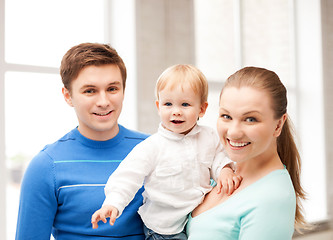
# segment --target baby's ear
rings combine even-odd
[[[285,114],[278,120],[276,128],[274,132],[274,136],[277,137],[279,137],[281,133],[283,126],[287,118],[287,114]]]
[[[208,106],[208,102],[205,102],[201,104],[199,116],[200,118],[204,116]]]
[[[159,111],[159,100],[156,100],[155,103],[156,106],[158,111]]]
[[[63,87],[62,90],[63,95],[66,102],[69,106],[73,107],[71,96],[70,92],[67,88]]]

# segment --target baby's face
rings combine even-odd
[[[201,103],[201,99],[199,95],[189,86],[176,86],[175,88],[171,89],[167,87],[160,91],[158,95],[158,99],[156,103],[163,127],[173,132],[182,134],[186,134],[191,131],[196,124],[198,118],[203,116],[205,112],[207,107],[207,103]]]

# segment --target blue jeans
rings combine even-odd
[[[187,236],[185,230],[185,228],[182,232],[175,234],[169,235],[165,235],[159,234],[148,228],[144,225],[144,228],[145,240],[187,240]]]

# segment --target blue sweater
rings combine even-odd
[[[142,188],[137,194],[133,200],[125,210],[123,214],[116,222],[114,226],[100,222],[98,229],[92,229],[90,221],[92,213],[100,208],[105,198],[104,187],[110,175],[131,150],[136,145],[147,137],[147,135],[129,130],[119,125],[120,130],[117,136],[107,141],[93,141],[82,136],[76,128],[56,142],[45,147],[29,164],[22,182],[16,236],[16,240],[43,240],[50,239],[51,231],[56,240],[109,239],[144,240],[142,221],[137,213],[137,209],[142,205]]]

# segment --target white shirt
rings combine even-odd
[[[144,199],[143,203],[138,212],[146,226],[156,232],[162,234],[175,234],[182,231],[187,221],[187,216],[196,206],[200,204],[205,194],[211,190],[210,182],[210,178],[217,180],[221,169],[227,164],[232,162],[226,157],[223,148],[215,131],[209,127],[196,125],[187,135],[174,133],[164,128],[160,124],[158,132],[148,138],[137,145],[121,163],[110,177],[106,185],[105,190],[106,198],[103,205],[111,205],[117,208],[120,216],[123,210],[133,198],[137,191],[144,184],[145,190],[143,194]]]

